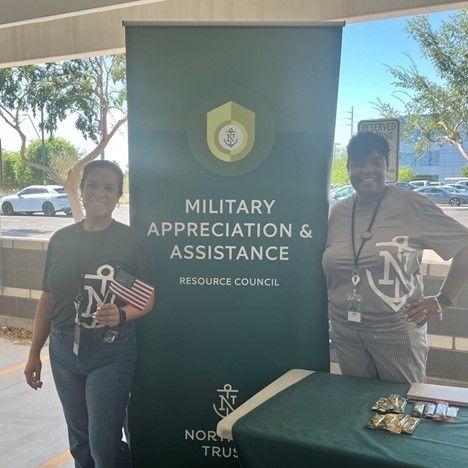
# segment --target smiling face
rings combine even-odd
[[[385,188],[385,171],[386,165],[384,155],[380,154],[378,151],[374,150],[367,156],[358,160],[348,160],[348,171],[350,180],[357,193],[358,197],[365,199],[372,199],[378,197]]]
[[[118,175],[113,171],[107,168],[99,167],[90,171],[83,182],[82,191],[83,204],[87,218],[110,218],[113,211],[120,197]]]

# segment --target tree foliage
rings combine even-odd
[[[19,134],[21,145],[19,152],[23,162],[37,169],[44,169],[32,161],[27,161],[25,153],[27,140],[24,126],[28,119],[33,117],[37,119],[42,112],[45,117],[43,123],[37,125],[42,126],[51,134],[56,130],[58,123],[66,117],[68,98],[61,93],[59,88],[53,85],[54,69],[49,65],[32,65],[28,66],[0,69],[0,117],[14,130]]]
[[[403,107],[401,113],[390,103],[377,100],[373,105],[385,117],[394,117],[403,116],[404,124],[403,138],[414,143],[416,154],[422,154],[435,144],[441,146],[448,143],[455,147],[468,160],[468,150],[463,146],[468,136],[468,9],[459,11],[441,23],[439,30],[434,30],[426,16],[418,16],[409,20],[407,24],[408,35],[417,42],[424,57],[429,60],[437,75],[436,81],[430,79],[419,70],[414,60],[409,56],[409,66],[387,67],[393,77],[396,90],[393,94]]]
[[[25,153],[28,160],[43,165],[52,167],[61,175],[66,178],[68,172],[79,160],[79,154],[77,148],[63,138],[50,138],[45,141],[43,154],[41,139],[34,141],[26,147]],[[10,191],[24,188],[25,186],[56,182],[48,176],[44,174],[44,171],[28,166],[23,163],[19,152],[4,151],[2,157],[3,180],[0,184],[2,190]]]
[[[415,179],[415,175],[413,171],[410,167],[405,166],[399,168],[398,176],[398,180],[402,182],[409,182]]]
[[[52,180],[65,187],[70,200],[75,220],[82,219],[83,215],[78,196],[79,182],[84,165],[102,154],[111,138],[126,121],[125,55],[115,55],[103,57],[91,57],[40,65],[33,65],[8,69],[0,69],[0,117],[17,132],[21,142],[19,153],[21,162],[30,168],[42,171]],[[26,151],[27,140],[24,122],[29,118],[36,120],[37,126],[52,136],[57,129],[59,122],[69,115],[75,116],[75,125],[85,138],[93,141],[96,145],[92,151],[77,160],[75,151],[62,145],[61,151],[55,151],[55,156],[47,161],[35,160]],[[70,154],[65,153],[70,149]]]
[[[70,111],[76,119],[75,124],[85,138],[90,139],[96,143],[108,136],[109,132],[108,120],[116,114],[118,118],[126,117],[125,56],[124,54],[105,57],[90,57],[77,60],[70,60],[54,64],[56,75],[60,77],[62,86],[61,93],[70,99]]]
[[[15,191],[28,185],[39,184],[43,184],[43,173],[40,171],[27,166],[22,163],[19,152],[2,151],[2,161],[3,179],[0,184],[0,190],[9,192]]]
[[[56,137],[48,138],[44,143],[44,153],[43,155],[42,140],[34,140],[26,149],[26,155],[29,160],[33,160],[41,163],[53,169],[59,176],[62,180],[66,179],[68,173],[80,160],[78,149],[70,142],[64,138]],[[53,182],[50,178],[48,182]]]
[[[344,185],[349,183],[348,173],[346,165],[347,161],[347,156],[345,150],[335,150],[332,167],[331,176],[331,183],[337,185]]]

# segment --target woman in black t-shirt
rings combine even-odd
[[[123,174],[118,166],[108,161],[94,161],[85,166],[80,186],[86,215],[83,221],[57,231],[50,240],[44,273],[43,292],[37,306],[33,338],[25,373],[27,383],[35,390],[42,388],[40,352],[50,332],[50,358],[55,383],[63,407],[68,429],[70,450],[77,466],[90,467],[132,466],[127,443],[122,441],[122,432],[136,361],[136,345],[133,321],[149,312],[154,304],[154,291],[150,284],[152,263],[148,245],[132,228],[112,220],[112,213],[123,191]],[[132,283],[136,278],[142,290],[129,298],[123,294],[109,289],[118,274],[128,288],[132,289]]]

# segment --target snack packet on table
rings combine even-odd
[[[388,398],[389,406],[391,409],[389,410],[395,413],[402,414],[403,414],[407,403],[406,399],[396,394],[390,394]]]
[[[402,434],[401,433],[403,429],[403,424],[402,422],[405,417],[403,414],[386,414],[383,422],[383,426],[382,428],[392,433],[398,434]]]
[[[381,413],[374,413],[373,415],[365,427],[369,428],[370,429],[377,429],[381,428],[386,415]]]
[[[418,401],[420,402],[415,402],[414,405],[412,412],[413,416],[421,418],[422,416],[423,418],[425,407],[426,407],[426,403],[424,402]]]
[[[414,431],[417,426],[421,421],[421,419],[416,417],[410,416],[405,416],[401,422],[402,426],[402,432],[406,434],[412,435]]]
[[[446,416],[446,422],[453,423],[457,423],[458,421],[458,414],[459,408],[455,407],[450,407],[447,409]]]
[[[435,413],[436,405],[432,403],[427,403],[424,412],[424,417],[433,418]]]
[[[382,413],[386,413],[388,411],[389,405],[388,398],[384,397],[380,397],[372,406],[372,410],[375,411]]]
[[[438,402],[434,413],[433,419],[437,421],[445,421],[446,417],[446,414],[449,406],[448,403],[442,402]]]

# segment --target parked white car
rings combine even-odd
[[[453,185],[456,188],[463,191],[468,191],[468,181],[461,181]]]
[[[55,216],[56,212],[63,211],[68,215],[72,214],[69,200],[63,187],[58,185],[33,185],[25,188],[13,195],[4,196],[0,202],[0,206],[3,214],[8,215],[23,212],[27,214],[32,214],[36,212],[42,212],[47,216]]]
[[[428,180],[414,180],[409,182],[409,184],[413,186],[415,188],[421,188],[429,185],[430,181]]]

